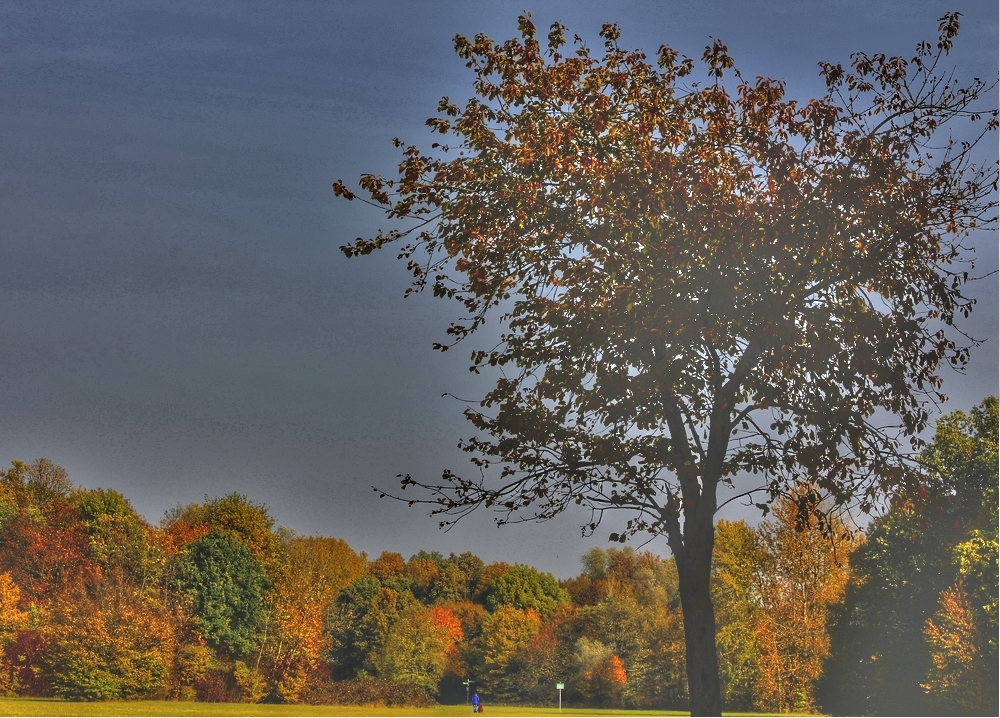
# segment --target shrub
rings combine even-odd
[[[379,707],[403,706],[408,707],[429,707],[437,704],[425,689],[414,684],[393,682],[370,676],[364,676],[350,680],[315,683],[308,686],[301,696],[301,702],[314,705],[355,705]]]

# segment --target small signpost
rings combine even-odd
[[[470,684],[475,683],[475,681],[467,679],[462,682],[466,689],[466,703],[469,703]]]
[[[561,700],[562,692],[564,688],[564,682],[557,682],[556,687],[559,692],[559,711],[561,714]]]

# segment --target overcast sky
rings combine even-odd
[[[995,1],[718,0],[641,2],[411,1],[0,3],[0,462],[46,456],[66,467],[78,484],[118,489],[154,524],[170,506],[236,491],[268,504],[278,523],[306,534],[334,535],[367,552],[474,551],[485,559],[528,562],[564,578],[578,573],[580,553],[607,538],[579,539],[580,514],[548,523],[496,530],[485,513],[443,535],[422,511],[377,498],[368,486],[394,487],[401,471],[428,478],[466,462],[454,445],[470,433],[458,404],[441,393],[472,396],[483,392],[466,370],[467,351],[437,354],[430,345],[441,338],[454,308],[428,297],[402,299],[408,276],[391,252],[348,262],[337,248],[386,224],[373,210],[333,198],[329,185],[339,177],[351,184],[361,172],[393,173],[398,157],[392,137],[426,147],[433,140],[423,124],[443,94],[462,101],[471,95],[471,74],[452,51],[453,35],[483,32],[501,41],[516,34],[516,15],[528,8],[541,29],[557,19],[595,46],[602,22],[620,23],[623,44],[654,51],[663,43],[697,58],[712,36],[725,41],[744,74],[786,78],[791,95],[806,100],[821,93],[817,61],[847,62],[852,51],[911,54],[918,40],[935,39],[938,18],[949,9],[965,13],[952,60],[962,76],[997,77],[997,6]],[[969,407],[997,389],[997,284],[995,276],[973,288],[981,302],[967,328],[986,343],[973,353],[968,375],[948,375],[949,410]],[[980,269],[997,267],[996,236],[976,237]]]

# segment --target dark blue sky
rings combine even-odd
[[[786,78],[791,95],[806,99],[820,93],[817,61],[847,62],[852,50],[909,54],[920,39],[934,39],[939,16],[952,9],[966,15],[952,60],[962,76],[997,76],[997,3],[983,2],[748,0],[685,2],[329,2],[204,3],[200,2],[0,3],[0,461],[48,455],[83,485],[117,488],[154,524],[169,506],[237,490],[269,505],[278,522],[302,532],[342,536],[360,551],[474,550],[486,559],[529,562],[564,577],[578,573],[580,553],[603,541],[579,539],[579,516],[498,531],[485,515],[442,535],[422,512],[375,498],[368,485],[393,486],[400,471],[431,476],[465,461],[453,447],[468,432],[458,404],[441,393],[471,396],[482,392],[466,370],[467,352],[435,353],[430,347],[447,325],[452,307],[425,297],[402,300],[407,274],[390,253],[348,262],[337,247],[384,224],[372,210],[333,199],[329,184],[368,171],[391,173],[398,159],[391,137],[426,146],[433,141],[423,124],[443,94],[462,101],[471,94],[470,74],[452,51],[452,36],[482,32],[501,40],[516,34],[516,16],[527,7],[541,28],[558,19],[593,45],[602,22],[619,22],[625,44],[653,50],[665,43],[697,58],[712,35],[725,41],[745,74]],[[994,276],[973,289],[982,302],[967,327],[988,342],[975,352],[968,374],[947,377],[951,408],[967,408],[997,388],[997,282]],[[976,237],[980,269],[997,266],[996,235]]]

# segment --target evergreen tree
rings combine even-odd
[[[258,631],[264,620],[265,605],[264,600],[269,584],[261,564],[242,543],[218,530],[213,530],[191,544],[186,554],[181,558],[180,587],[188,592],[193,602],[198,626],[210,646],[233,657],[244,657],[253,649],[258,639]]]

